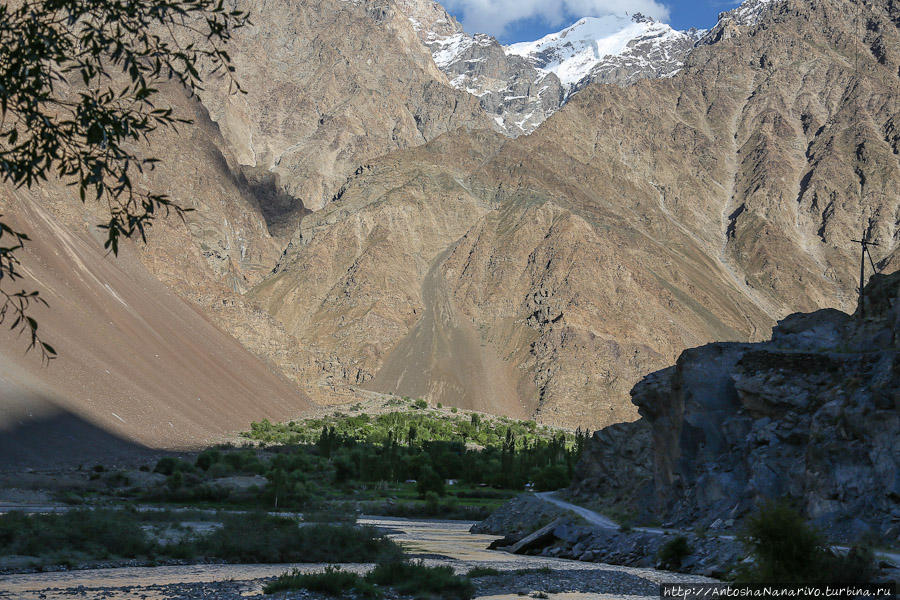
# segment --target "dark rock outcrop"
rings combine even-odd
[[[610,468],[594,464],[598,457],[611,457],[624,450],[638,459],[631,473],[653,466],[652,500],[644,493],[656,513],[673,524],[718,529],[732,526],[764,499],[789,499],[833,538],[852,541],[867,533],[895,541],[900,533],[900,369],[897,332],[900,327],[900,274],[873,276],[866,289],[865,318],[829,309],[786,317],[774,329],[771,341],[753,344],[717,343],[685,351],[674,366],[650,375],[633,388],[632,397],[644,421],[631,427],[651,429],[652,450],[645,454],[630,447],[636,442],[603,431],[596,435],[578,472],[582,479],[575,487],[582,494],[640,496],[639,488],[623,491],[619,478],[588,480],[584,475]]]

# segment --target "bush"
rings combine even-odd
[[[221,453],[215,449],[207,449],[200,453],[197,458],[195,464],[196,467],[204,471],[208,471],[212,465],[218,463],[221,459]]]
[[[428,404],[427,403],[424,399],[418,399],[414,402],[414,406],[418,409],[423,409],[427,408]]]
[[[164,457],[158,461],[153,471],[170,477],[174,472],[191,472],[194,470],[192,465],[181,459],[172,457]]]
[[[397,544],[373,527],[358,527],[351,525],[314,524],[301,527],[292,519],[257,513],[231,517],[226,520],[223,527],[198,541],[198,552],[208,557],[213,557],[235,562],[261,562],[265,563],[300,562],[363,563],[399,558],[403,552]]]
[[[25,515],[14,511],[0,516],[0,555],[19,555],[41,557],[56,555],[71,557],[77,553],[98,558],[114,557],[131,558],[145,555],[152,550],[152,545],[134,514],[123,511],[99,510],[75,510],[57,514],[45,514]]]
[[[561,489],[567,487],[570,483],[570,478],[565,467],[559,465],[542,468],[535,472],[533,479],[535,487],[538,491],[549,491]]]
[[[426,598],[433,597],[445,600],[469,600],[474,596],[475,586],[467,577],[455,575],[452,568],[448,566],[427,567],[421,562],[393,561],[380,563],[364,578],[369,582],[385,586],[391,586],[401,594],[415,594],[417,598]]]
[[[839,554],[829,550],[823,560],[822,574],[827,578],[824,583],[839,584],[862,584],[871,583],[877,575],[877,563],[874,553],[870,547],[854,546],[845,554]]]
[[[684,559],[693,552],[689,545],[686,537],[679,535],[663,545],[658,554],[660,561],[660,569],[676,570],[680,568]]]
[[[440,497],[433,491],[428,491],[425,495],[425,502],[426,510],[432,514],[436,514],[440,507]]]
[[[743,541],[754,558],[754,565],[751,571],[746,572],[741,578],[753,582],[776,581],[786,583],[806,583],[813,577],[823,551],[823,541],[818,533],[802,519],[801,515],[786,504],[778,502],[764,504],[758,512],[747,520]]]
[[[854,548],[846,555],[837,554],[831,551],[820,534],[805,521],[799,513],[783,502],[764,504],[757,513],[748,519],[742,538],[754,560],[753,564],[737,573],[737,581],[749,583],[778,582],[801,584],[845,584],[870,582],[875,573],[874,556],[870,549]]]
[[[434,469],[429,466],[423,466],[417,480],[417,491],[420,497],[425,498],[430,491],[438,496],[444,496],[446,492],[445,489],[445,483],[443,479]]]
[[[266,595],[282,591],[302,589],[316,592],[320,592],[337,597],[344,596],[346,592],[353,591],[363,598],[383,598],[381,592],[373,585],[354,573],[343,571],[339,568],[330,566],[320,573],[302,573],[296,570],[281,575],[274,581],[267,584],[263,590]]]

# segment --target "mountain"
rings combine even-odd
[[[585,18],[565,29],[534,42],[525,42],[504,47],[490,35],[466,33],[460,24],[439,5],[431,0],[402,0],[398,4],[411,21],[421,40],[431,51],[436,65],[448,78],[452,86],[476,96],[487,113],[493,117],[498,131],[512,137],[531,132],[564,104],[570,94],[592,82],[626,84],[645,78],[671,76],[681,68],[684,58],[701,36],[699,31],[680,32],[639,14],[633,16],[611,15],[600,18]]]
[[[431,52],[436,65],[446,76],[453,87],[475,96],[484,110],[492,119],[494,129],[512,137],[530,132],[561,106],[565,96],[565,90],[555,75],[537,69],[526,60],[508,53],[495,38],[484,34],[469,35],[456,20],[433,0],[400,0],[399,5],[411,22],[421,41]]]
[[[507,46],[507,53],[524,57],[537,68],[556,74],[565,86],[577,88],[592,82],[627,84],[642,78],[672,76],[682,67],[684,58],[702,34],[695,29],[686,33],[674,30],[669,26],[637,13],[631,16],[615,14],[581,19],[571,26],[533,42],[523,42]]]
[[[198,100],[165,85],[158,100],[195,121],[175,131],[157,130],[146,152],[165,160],[134,181],[195,210],[184,219],[158,220],[144,245],[131,245],[118,263],[97,249],[103,206],[81,203],[58,181],[27,191],[2,188],[3,209],[36,238],[26,271],[52,302],[42,327],[64,356],[46,370],[4,337],[3,387],[18,394],[0,404],[13,428],[45,399],[95,428],[143,445],[177,446],[211,440],[261,417],[289,418],[314,403],[336,403],[381,391],[570,426],[598,427],[637,417],[627,393],[643,377],[674,362],[684,349],[715,341],[761,340],[774,322],[793,312],[854,306],[859,265],[858,235],[876,241],[875,264],[884,272],[896,271],[900,180],[900,12],[895,2],[754,0],[729,13],[693,47],[676,75],[621,85],[585,85],[530,134],[511,138],[471,93],[454,88],[424,42],[434,33],[435,45],[461,32],[436,4],[374,0],[267,0],[254,7],[254,27],[239,34],[230,50],[248,94],[230,95],[225,82],[210,78]],[[494,67],[519,64],[525,81],[544,74],[526,58],[503,52]],[[462,53],[474,60],[495,51],[487,40]],[[530,86],[530,101],[543,102],[539,87]],[[106,369],[118,374],[118,388],[108,383]],[[503,123],[520,122],[513,105]]]
[[[636,417],[627,392],[644,375],[674,361],[683,349],[712,341],[761,339],[774,321],[796,311],[853,306],[859,251],[848,241],[862,234],[879,241],[879,269],[896,270],[898,162],[898,16],[894,3],[865,4],[863,38],[856,37],[855,13],[836,0],[811,4],[790,0],[765,4],[755,22],[742,24],[727,15],[686,58],[685,66],[676,76],[621,86],[588,85],[530,135],[511,140],[495,134],[457,130],[422,147],[374,160],[347,181],[335,202],[304,220],[275,272],[249,294],[316,357],[302,374],[311,396],[326,396],[335,388],[354,386],[509,414],[531,414],[550,422],[596,427]]]
[[[226,84],[206,86],[201,98],[213,121],[217,124],[245,174],[250,180],[273,181],[277,190],[284,192],[262,206],[274,232],[290,236],[304,210],[316,210],[328,203],[344,181],[360,165],[387,152],[420,145],[445,132],[461,127],[490,128],[491,123],[473,96],[450,87],[413,30],[412,25],[392,0],[345,1],[341,0],[267,0],[254,4],[252,25],[238,30],[228,49],[247,94],[231,94]]]
[[[24,340],[3,328],[0,337],[0,469],[102,463],[156,448],[187,448],[222,440],[265,414],[277,419],[290,418],[310,408],[310,399],[227,332],[212,307],[257,281],[281,252],[269,234],[251,188],[232,174],[224,142],[201,108],[173,86],[163,86],[161,94],[181,116],[195,117],[195,124],[179,128],[179,135],[161,131],[152,136],[151,154],[168,158],[154,171],[147,171],[138,185],[168,191],[175,200],[194,210],[184,223],[177,219],[159,220],[149,233],[149,245],[125,243],[115,258],[101,247],[106,235],[95,226],[102,221],[103,208],[90,202],[83,206],[68,186],[53,180],[29,191],[0,184],[0,208],[5,220],[31,237],[20,256],[25,277],[19,284],[25,289],[38,289],[50,307],[36,307],[32,313],[45,337],[59,351],[59,358],[43,366],[37,353],[24,353]]]
[[[102,222],[103,206],[82,204],[63,183],[54,180],[32,190],[0,189],[0,210],[34,238],[24,265],[31,284],[50,300],[51,309],[36,312],[48,339],[62,355],[44,370],[35,354],[22,355],[22,340],[4,336],[0,422],[10,443],[0,448],[3,460],[36,462],[70,454],[78,439],[94,440],[98,456],[149,447],[186,447],[216,441],[266,415],[274,419],[292,418],[312,405],[296,384],[298,365],[309,359],[282,325],[242,296],[274,267],[303,214],[326,203],[361,162],[396,149],[422,144],[443,132],[460,127],[489,127],[491,123],[473,97],[450,87],[406,19],[391,2],[289,2],[273,0],[254,5],[253,25],[240,31],[228,48],[246,93],[232,94],[226,81],[209,77],[199,98],[189,98],[176,86],[163,85],[157,102],[194,121],[178,129],[157,131],[144,151],[163,160],[136,180],[141,188],[163,192],[190,211],[184,220],[158,218],[145,243],[124,248],[125,258],[115,261],[103,253],[94,224]]]

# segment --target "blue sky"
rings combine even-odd
[[[677,29],[687,29],[691,27],[708,28],[715,24],[718,13],[735,7],[740,1],[721,0],[523,0],[444,0],[443,4],[451,14],[461,21],[469,33],[488,33],[496,36],[503,44],[537,39],[550,32],[558,31],[583,16],[597,16],[614,12],[643,12],[670,24]]]

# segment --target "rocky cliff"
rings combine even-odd
[[[896,541],[900,526],[900,305],[900,273],[873,276],[866,289],[866,317],[829,309],[792,315],[777,323],[770,341],[753,344],[713,344],[685,351],[674,366],[649,376],[636,385],[631,393],[643,419],[631,427],[651,433],[650,454],[632,453],[631,471],[636,481],[652,467],[652,493],[632,488],[623,495],[621,481],[593,476],[612,467],[593,463],[643,438],[626,439],[601,432],[594,437],[579,474],[578,493],[586,497],[630,498],[656,516],[681,527],[698,526],[718,529],[732,526],[764,499],[781,499],[796,502],[808,518],[837,538],[853,541],[866,534]]]

